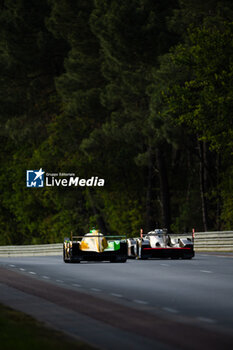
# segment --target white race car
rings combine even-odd
[[[194,249],[193,239],[184,237],[180,234],[179,237],[174,238],[175,235],[168,235],[166,229],[156,229],[153,231],[151,231],[146,234],[141,234],[141,237],[127,239],[128,247],[128,257],[131,258],[145,259],[152,258],[172,258],[176,259],[180,258],[185,259],[189,259],[193,258],[195,254]]]

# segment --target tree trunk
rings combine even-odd
[[[201,201],[202,209],[202,216],[204,232],[208,230],[208,220],[207,201],[206,197],[207,189],[207,179],[206,160],[206,144],[200,141],[198,141],[198,146],[200,162],[199,166],[200,186]]]
[[[92,194],[90,190],[87,191],[89,199],[92,209],[94,215],[95,215],[98,227],[99,230],[105,235],[107,235],[107,231],[106,227],[105,222],[99,210],[96,205]]]
[[[159,174],[160,188],[160,192],[162,211],[162,222],[163,228],[167,228],[168,231],[170,231],[170,225],[171,221],[170,212],[170,194],[168,180],[166,164],[164,158],[163,150],[163,146],[161,145],[157,147],[156,153],[156,157]]]
[[[217,219],[216,220],[217,230],[220,230],[221,228],[221,219],[220,221],[221,213],[221,197],[219,192],[220,182],[220,176],[221,162],[221,158],[219,153],[217,154],[216,163],[216,178],[217,182],[216,186],[217,188],[217,202],[216,215]]]
[[[153,214],[152,202],[153,182],[153,158],[152,149],[150,145],[148,152],[149,152],[148,168],[147,179],[147,183],[146,202],[146,232],[153,230],[155,228],[154,225],[155,219],[154,221]]]

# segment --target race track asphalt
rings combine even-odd
[[[220,253],[210,254],[197,254],[193,260],[128,260],[127,263],[90,262],[78,264],[64,264],[61,256],[47,257],[0,258],[0,302],[6,304],[30,314],[71,335],[76,336],[100,348],[107,349],[156,349],[160,350],[181,349],[233,349],[233,255]]]

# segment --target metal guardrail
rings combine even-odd
[[[63,245],[62,243],[59,243],[55,244],[49,244],[33,245],[1,246],[0,247],[0,257],[6,257],[35,256],[47,256],[62,255]]]
[[[196,232],[195,234],[194,247],[195,251],[208,251],[229,252],[233,252],[233,231],[214,231],[212,232]]]
[[[215,231],[213,232],[196,232],[194,242],[194,250],[197,252],[205,251],[220,252],[233,252],[233,231]],[[32,256],[47,256],[62,255],[63,245],[62,243],[58,243],[54,244],[28,245],[0,246],[0,257],[9,257]],[[176,238],[179,237],[192,237],[192,234],[182,234],[180,235],[172,235],[170,236]]]

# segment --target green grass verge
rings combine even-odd
[[[73,350],[93,350],[94,348],[79,341],[73,340],[61,332],[48,328],[41,323],[29,316],[21,312],[16,311],[0,304],[0,348],[6,350],[62,350],[66,349]]]

